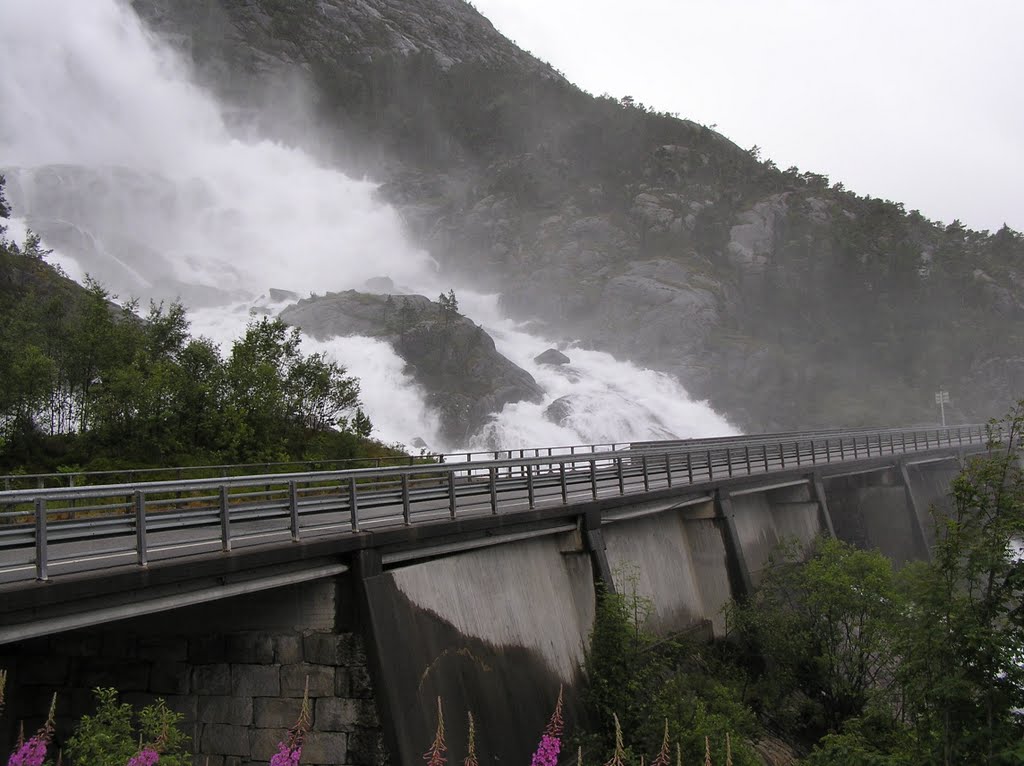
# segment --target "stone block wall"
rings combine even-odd
[[[74,721],[94,709],[91,689],[101,685],[118,688],[122,701],[141,707],[162,696],[170,707],[184,715],[184,730],[191,737],[196,766],[266,766],[277,745],[297,719],[307,681],[314,724],[303,745],[303,766],[382,766],[387,763],[362,638],[357,634],[321,630],[300,632],[247,631],[212,635],[154,635],[113,631],[68,633],[0,648],[0,666],[9,669],[9,692],[0,748],[13,736],[13,721],[24,720],[27,732],[35,729],[45,715],[52,693],[58,692],[58,742],[70,735]]]

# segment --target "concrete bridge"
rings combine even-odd
[[[825,432],[443,456],[440,463],[361,469],[0,491],[0,665],[12,673],[7,721],[41,716],[53,690],[62,690],[61,717],[77,716],[88,708],[88,688],[115,685],[134,703],[162,696],[184,714],[201,765],[265,764],[282,732],[294,721],[306,679],[315,702],[313,731],[304,754],[304,764],[345,764],[416,763],[432,737],[434,699],[444,698],[453,753],[464,752],[464,712],[472,709],[480,731],[481,761],[528,757],[561,684],[569,688],[569,719],[599,587],[621,588],[626,570],[654,607],[650,625],[658,632],[694,631],[721,636],[723,604],[757,586],[769,553],[786,538],[806,544],[821,533],[881,550],[896,563],[929,556],[929,507],[944,508],[950,484],[966,456],[987,446],[984,427]]]

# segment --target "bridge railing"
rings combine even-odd
[[[485,450],[369,457],[347,459],[180,466],[149,468],[127,468],[103,471],[65,471],[53,473],[0,474],[0,488],[4,491],[24,489],[69,488],[85,486],[157,481],[179,481],[193,479],[261,475],[276,473],[316,472],[399,466],[410,466],[440,462],[487,462],[493,460],[613,451],[627,447],[627,443],[597,443],[582,445],[567,445],[506,450]]]
[[[550,507],[746,475],[943,448],[984,444],[989,437],[983,425],[932,429],[904,429],[772,435],[651,444],[617,445],[615,449],[470,461],[311,472],[299,472],[5,491],[0,492],[0,583],[127,565],[147,566],[150,562],[207,553],[212,554],[258,544],[283,544],[321,536]]]

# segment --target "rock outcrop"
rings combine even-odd
[[[281,312],[281,319],[318,339],[340,336],[361,335],[386,340],[406,362],[411,376],[427,391],[427,402],[440,413],[443,437],[451,444],[464,444],[509,402],[541,400],[543,392],[530,375],[496,351],[493,339],[480,327],[465,317],[419,295],[385,295],[346,291],[302,300]]]
[[[1024,356],[1023,240],[1008,227],[993,234],[933,222],[897,203],[857,196],[815,173],[779,169],[707,127],[608,97],[593,98],[501,36],[472,6],[459,0],[326,0],[314,4],[292,0],[132,0],[142,17],[190,57],[201,77],[249,112],[257,112],[274,81],[304,82],[318,117],[338,135],[333,155],[345,169],[358,169],[383,182],[379,194],[400,209],[412,235],[441,265],[497,292],[510,315],[542,325],[547,337],[578,341],[679,376],[689,390],[750,431],[936,420],[932,394],[939,381],[958,397],[963,417],[975,420],[999,414],[1024,391],[1019,365],[1000,362]]]

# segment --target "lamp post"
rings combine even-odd
[[[950,401],[948,392],[941,389],[935,393],[935,401],[940,407],[942,427],[946,427],[946,423],[944,411],[944,405]]]

